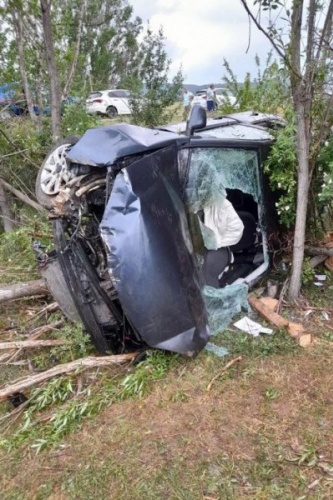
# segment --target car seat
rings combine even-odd
[[[220,287],[219,281],[231,262],[232,258],[232,254],[229,247],[223,247],[216,250],[209,250],[205,249],[204,256],[204,262],[201,270],[203,274],[205,284],[216,288]]]
[[[243,234],[240,240],[237,244],[231,246],[230,248],[233,253],[248,249],[254,246],[256,240],[257,230],[257,222],[255,217],[253,213],[253,204],[256,206],[257,205],[253,199],[251,195],[244,194],[241,190],[237,189],[227,189],[227,198],[232,204],[235,210],[242,221],[244,226]],[[250,203],[251,199],[253,203]],[[246,209],[249,207],[249,210]]]
[[[243,233],[241,238],[237,244],[231,246],[230,248],[233,253],[249,249],[253,247],[255,243],[257,234],[257,225],[256,221],[254,217],[251,213],[244,211],[240,211],[236,210],[239,217],[242,220],[244,227]]]

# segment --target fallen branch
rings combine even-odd
[[[2,286],[0,288],[0,304],[8,301],[36,295],[49,295],[49,291],[47,287],[45,279],[41,279],[28,282],[13,284]]]
[[[64,320],[59,320],[59,321],[39,327],[33,333],[29,335],[29,340],[36,340],[45,334],[56,329],[60,328],[64,324]]]
[[[314,268],[325,261],[327,257],[326,255],[315,255],[315,256],[311,258],[309,264],[311,268]]]
[[[6,182],[4,179],[0,178],[0,181],[4,188],[8,190],[9,191],[26,204],[32,207],[36,210],[40,212],[46,212],[44,208],[26,195]]]
[[[317,256],[322,255],[329,256],[333,256],[333,248],[323,247],[318,247],[306,246],[305,248],[305,252],[311,255]]]
[[[10,351],[5,353],[0,356],[0,364],[5,364],[3,363],[11,359],[17,352],[16,350],[12,350]]]
[[[32,376],[28,376],[0,389],[0,401],[2,401],[15,392],[21,392],[30,387],[38,384],[56,376],[77,371],[84,368],[109,367],[115,364],[117,365],[127,363],[133,360],[138,354],[136,351],[135,353],[131,353],[118,355],[98,357],[88,357],[84,358],[57,366],[45,371]]]
[[[210,391],[211,388],[213,383],[220,377],[232,366],[243,359],[242,355],[228,362],[225,366],[223,370],[213,377],[213,378],[207,387],[207,391]]]
[[[0,350],[15,349],[33,348],[44,347],[58,346],[68,344],[68,341],[63,340],[59,339],[52,339],[50,340],[32,340],[16,341],[0,342]]]
[[[53,302],[44,307],[28,319],[27,322],[30,322],[35,320],[39,317],[45,313],[49,313],[54,312],[59,309],[59,305],[57,302]]]

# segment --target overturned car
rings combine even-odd
[[[123,123],[89,130],[80,138],[69,138],[50,152],[39,171],[36,184],[36,197],[48,210],[53,225],[54,251],[46,255],[40,252],[40,268],[53,295],[68,319],[82,322],[100,353],[117,353],[153,347],[189,355],[198,353],[208,342],[210,331],[224,326],[219,314],[223,310],[230,316],[246,296],[248,286],[252,285],[267,271],[269,264],[267,244],[271,202],[261,166],[274,139],[268,129],[284,126],[283,121],[277,116],[248,112],[235,114],[207,120],[205,110],[194,105],[188,122],[154,129],[149,129]],[[223,209],[227,206],[238,228],[225,236],[227,218]]]

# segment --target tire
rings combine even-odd
[[[112,106],[110,106],[106,109],[106,113],[109,118],[113,118],[117,116],[118,115],[118,111],[117,111],[116,107]]]
[[[69,148],[78,142],[80,137],[71,136],[61,141],[48,153],[38,173],[36,181],[35,191],[36,197],[40,205],[48,209],[53,208],[56,202],[56,198],[60,191],[61,187],[65,185],[65,180],[67,168],[66,158],[66,154]]]

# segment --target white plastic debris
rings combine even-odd
[[[318,281],[324,281],[328,278],[327,277],[326,275],[320,275],[316,274],[315,277]]]
[[[258,323],[245,316],[234,324],[235,327],[255,337],[259,336],[260,333],[272,334],[273,330],[269,328],[264,327]]]
[[[328,321],[330,319],[329,317],[329,313],[326,311],[322,311],[322,316],[324,320]]]

